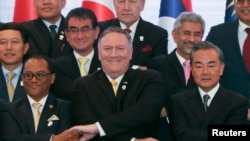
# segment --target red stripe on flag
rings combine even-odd
[[[35,13],[34,6],[34,0],[17,0],[15,1],[14,14],[13,21],[16,22],[20,22],[30,20],[37,18],[36,11]]]
[[[192,12],[192,4],[191,0],[182,0],[183,3],[186,9],[186,11],[191,12]]]
[[[83,1],[82,3],[82,7],[88,8],[89,9],[93,11],[97,17],[98,22],[99,21],[102,21],[111,19],[115,18],[115,16],[111,9],[110,9],[107,7],[101,4],[95,2],[87,1]]]

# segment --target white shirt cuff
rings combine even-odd
[[[102,127],[101,126],[99,122],[96,122],[97,127],[99,132],[99,134],[101,137],[106,136],[106,134]]]

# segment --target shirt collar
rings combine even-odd
[[[106,75],[109,81],[111,82],[111,80],[115,80],[117,83],[117,85],[118,87],[124,75],[123,73],[122,75],[116,78],[117,79],[113,79],[108,75]]]
[[[51,23],[45,20],[42,20],[46,26],[49,30],[50,32],[50,27],[49,29],[50,25],[56,25],[57,27],[55,30],[58,32],[60,26],[61,20],[61,16],[58,21],[54,24]]]
[[[239,27],[238,28],[239,32],[245,32],[245,30],[246,28],[250,28],[250,27],[241,21],[239,19]]]
[[[129,27],[125,27],[127,26],[121,22],[120,23],[122,29],[124,29],[128,28],[132,31],[130,32],[134,34],[136,30],[137,26],[139,22],[139,19]]]
[[[91,62],[94,55],[94,49],[92,49],[92,50],[88,55],[84,56],[82,56],[74,50],[73,53],[77,61],[79,59],[77,58],[85,57],[89,59],[89,62]]]
[[[203,91],[199,86],[198,88],[199,92],[203,102],[203,96],[206,94],[208,94],[210,97],[209,101],[211,102],[211,101],[215,95],[219,88],[220,84],[218,83],[215,87],[208,92]]]
[[[19,65],[14,71],[11,72],[13,72],[17,75],[14,77],[19,77],[22,71],[23,64]],[[3,74],[6,76],[7,76],[7,73],[11,71],[8,70],[2,65]]]
[[[182,57],[182,56],[178,54],[177,50],[176,49],[175,53],[177,57],[177,58],[182,66],[183,66],[183,65],[186,60],[186,59]]]
[[[37,102],[41,104],[41,105],[43,108],[45,104],[47,99],[48,95],[47,95],[40,100],[41,101],[36,101],[31,97],[28,95],[27,95],[30,105],[34,104],[32,103],[37,103]]]

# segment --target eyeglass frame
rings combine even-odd
[[[67,32],[73,35],[79,34],[79,32],[82,33],[86,34],[90,32],[90,31],[94,29],[94,28],[87,26],[86,26],[79,28],[72,26],[67,29],[66,30]]]
[[[22,73],[22,78],[26,80],[31,80],[35,77],[37,80],[43,80],[49,75],[53,74],[53,72],[45,73],[47,72],[40,71],[42,72],[30,73],[31,72],[26,73]],[[39,76],[40,75],[42,76]],[[28,78],[29,77],[31,78]]]
[[[240,5],[244,4],[245,1],[247,1],[248,4],[250,4],[250,0],[238,0],[234,0],[235,4],[240,4]],[[240,1],[240,2],[239,3],[239,1]]]

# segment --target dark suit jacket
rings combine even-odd
[[[8,107],[7,104],[7,102],[6,102],[1,99],[0,100],[0,141],[4,141],[3,140],[2,136],[4,135],[2,131],[3,131],[3,128],[2,128],[5,123],[4,122],[2,119],[3,118],[5,113],[9,111],[7,107]]]
[[[133,54],[131,62],[131,65],[137,65],[146,66],[146,62],[151,58],[155,56],[163,54],[167,54],[167,52],[168,34],[166,30],[160,27],[148,22],[141,19],[139,21],[133,41]],[[100,22],[99,25],[101,29],[101,32],[110,26],[116,26],[120,27],[120,24],[118,19],[107,20],[109,21]],[[140,40],[140,37],[144,37],[143,41]]]
[[[9,98],[7,88],[6,80],[4,75],[3,73],[2,66],[0,63],[0,99],[4,99],[2,100],[7,101],[9,102]],[[21,74],[20,76],[17,83],[14,94],[13,101],[15,101],[26,96],[26,93],[23,86],[21,84]]]
[[[19,100],[13,103],[11,103],[9,112],[2,117],[2,119],[5,123],[2,127],[3,131],[2,132],[5,140],[10,141],[18,140],[19,141],[49,141],[52,134],[58,134],[67,129],[71,127],[70,104],[69,102],[65,101],[55,98],[50,94],[48,97],[41,115],[38,127],[37,134],[35,133],[33,115],[32,113],[30,104],[27,98],[27,97]],[[52,124],[50,127],[47,120],[54,114],[60,119],[58,120],[54,120]]]
[[[66,56],[53,60],[53,63],[55,68],[56,78],[54,83],[51,88],[51,90],[55,96],[66,100],[70,100],[71,102],[72,92],[73,83],[77,78],[81,77],[80,71],[76,60],[74,55],[73,52],[72,53]],[[95,50],[93,58],[88,73],[89,74],[93,72],[98,71],[96,70],[101,67],[100,62],[98,58],[98,54],[97,50]]]
[[[244,64],[242,56],[240,49],[238,38],[238,21],[232,21],[234,22],[230,22],[222,24],[212,27],[206,39],[206,40],[211,42],[218,46],[223,52],[225,57],[225,67],[223,75],[221,78],[221,84],[226,88],[236,92],[246,97],[250,97],[250,74],[248,74],[247,70]]]
[[[133,137],[137,138],[152,137],[156,137],[157,129],[157,121],[159,118],[160,112],[163,105],[164,94],[164,87],[159,73],[152,70],[143,71],[130,69],[123,77],[117,91],[117,96],[115,97],[111,84],[103,71],[100,70],[89,75],[76,80],[73,90],[72,105],[72,115],[74,124],[90,124],[99,121],[107,136],[101,138],[98,136],[92,140],[109,141],[129,141]]]
[[[55,58],[68,54],[72,52],[72,48],[65,46],[66,44],[66,38],[64,34],[65,24],[65,19],[62,15],[60,26],[58,32],[56,36],[55,43],[52,42],[52,39],[50,35],[50,32],[46,26],[40,18],[36,19],[37,20],[28,21],[21,23],[21,24],[27,32],[29,36],[29,41],[30,47],[26,55],[26,59],[27,58],[33,54],[41,54],[45,56],[47,56],[51,58]],[[59,39],[61,35],[62,38],[63,36],[63,39]]]
[[[197,88],[186,92],[183,92],[179,94],[173,95],[172,103],[170,106],[170,123],[172,126],[178,141],[188,141],[186,140],[195,141],[207,141],[207,128],[209,124],[246,124],[247,120],[247,116],[248,100],[242,96],[231,91],[229,91],[220,86],[208,108],[207,112],[204,111],[203,103],[201,97]]]
[[[154,69],[160,72],[164,81],[167,94],[167,98],[174,94],[194,88],[196,85],[192,76],[193,75],[191,75],[187,85],[186,85],[184,72],[182,64],[181,65],[176,55],[176,49],[173,51],[168,55],[161,55],[153,58],[148,62],[147,67],[150,69]]]

